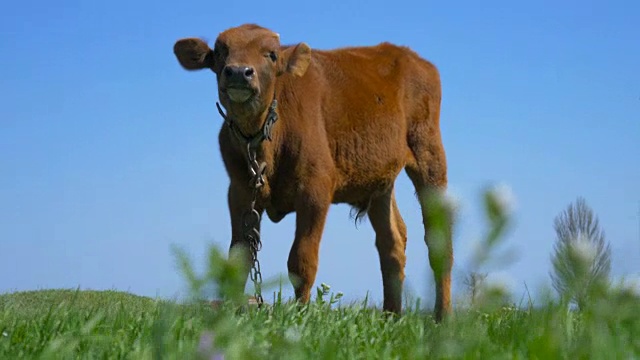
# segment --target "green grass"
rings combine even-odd
[[[216,354],[224,354],[225,359],[418,359],[422,358],[509,359],[640,359],[640,296],[629,289],[602,282],[589,291],[586,306],[578,312],[568,310],[568,294],[563,294],[560,301],[529,300],[527,306],[515,306],[511,300],[513,296],[503,289],[486,285],[481,288],[472,306],[460,306],[441,324],[434,323],[430,313],[416,304],[406,308],[401,317],[387,316],[368,303],[340,304],[340,294],[332,294],[327,286],[319,287],[312,303],[301,307],[276,296],[274,304],[261,308],[241,306],[246,303],[243,286],[244,282],[238,256],[225,256],[215,247],[210,248],[205,274],[197,275],[185,253],[176,248],[178,264],[191,292],[188,303],[152,299],[114,291],[43,290],[0,295],[0,359],[214,359]],[[485,202],[489,228],[472,266],[476,268],[496,257],[494,251],[509,222],[499,198],[487,192]],[[204,299],[228,299],[222,306],[214,310]],[[270,293],[273,283],[267,280],[263,288],[266,295]],[[433,230],[446,223],[435,218]]]
[[[318,302],[300,308],[290,303],[279,303],[263,309],[238,309],[227,303],[216,311],[207,305],[179,304],[110,291],[45,290],[0,295],[0,359],[34,358],[151,359],[197,359],[201,335],[214,333],[214,343],[227,359],[280,358],[368,359],[373,358],[568,358],[640,358],[640,301],[628,292],[614,291],[597,301],[590,310],[579,314],[562,310],[558,304],[519,310],[514,307],[472,308],[459,310],[444,324],[436,325],[428,312],[410,309],[400,318],[384,316],[379,310],[365,304],[332,305],[320,295]]]

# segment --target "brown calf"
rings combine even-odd
[[[266,162],[265,183],[258,193],[257,208],[276,223],[292,212],[296,212],[296,232],[287,263],[297,300],[308,302],[317,271],[319,247],[328,210],[332,203],[347,203],[368,216],[375,231],[384,288],[384,310],[400,313],[407,232],[395,199],[393,183],[403,168],[415,186],[425,224],[430,214],[426,199],[432,192],[443,193],[447,184],[447,165],[439,127],[441,88],[439,73],[435,66],[407,48],[385,43],[369,47],[351,47],[329,51],[313,50],[305,43],[282,47],[278,34],[257,25],[247,24],[220,32],[213,49],[200,39],[186,38],[175,42],[174,52],[180,64],[187,70],[211,69],[217,76],[219,98],[237,132],[248,138],[260,132],[266,120],[272,100],[276,98],[278,120],[272,128],[272,141],[264,141],[258,148],[258,160]],[[232,229],[231,250],[240,245],[245,246],[241,218],[252,200],[246,156],[246,142],[229,126],[223,125],[219,133],[220,151],[230,180],[228,199]],[[436,246],[425,225],[425,239],[429,249],[429,260],[435,276],[436,292],[435,316],[439,322],[450,310],[450,276],[453,257],[450,231],[446,231],[444,246]]]

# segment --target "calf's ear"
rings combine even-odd
[[[205,42],[200,39],[194,38],[184,38],[186,39],[181,39],[176,42],[173,49],[175,56],[182,67],[187,70],[199,70],[205,68],[213,68],[215,60],[213,54],[213,52]]]
[[[280,73],[288,72],[296,76],[303,76],[307,70],[311,60],[311,48],[305,43],[303,42],[288,48],[282,52],[280,68]]]

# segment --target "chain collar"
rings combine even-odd
[[[256,209],[256,201],[259,189],[265,184],[264,175],[266,168],[266,162],[257,163],[257,149],[264,140],[272,141],[272,128],[278,117],[276,111],[277,103],[275,95],[262,128],[256,135],[249,137],[243,134],[237,126],[223,111],[218,102],[216,105],[220,114],[223,118],[226,124],[240,141],[246,143],[246,154],[251,178],[248,186],[253,189],[253,195],[249,210],[244,213],[242,219],[244,240],[249,244],[251,255],[251,267],[250,276],[255,288],[255,299],[260,308],[263,303],[263,298],[261,292],[262,277],[259,263],[257,255],[262,246],[259,228],[261,217],[260,213]]]
[[[257,148],[264,140],[272,141],[272,130],[274,123],[279,119],[276,111],[277,101],[274,94],[274,98],[269,108],[268,113],[264,123],[260,131],[256,134],[252,136],[245,136],[242,132],[231,118],[225,114],[218,102],[216,102],[217,109],[224,120],[226,125],[229,127],[238,139],[249,145],[253,148]]]

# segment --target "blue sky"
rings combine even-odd
[[[44,288],[74,287],[125,290],[144,295],[170,297],[182,292],[184,283],[169,249],[172,243],[183,247],[201,264],[208,244],[213,243],[227,249],[230,233],[226,202],[227,178],[218,152],[217,134],[222,122],[214,106],[217,99],[215,77],[209,72],[189,73],[180,68],[172,52],[173,43],[180,37],[202,36],[212,42],[221,30],[250,21],[280,32],[283,43],[307,42],[311,47],[326,49],[350,45],[372,45],[386,40],[411,47],[439,67],[443,81],[442,130],[448,157],[451,190],[463,201],[455,242],[454,288],[460,288],[474,244],[486,229],[478,199],[483,186],[497,182],[509,184],[516,198],[514,225],[504,241],[518,252],[517,262],[498,269],[512,278],[516,297],[522,296],[525,281],[531,291],[548,282],[549,258],[554,241],[553,218],[578,196],[584,196],[599,217],[613,251],[613,274],[640,274],[640,244],[637,215],[640,198],[640,52],[640,4],[631,1],[441,2],[374,1],[308,2],[281,1],[193,2],[187,5],[165,2],[9,2],[0,11],[0,252],[0,292]],[[345,204],[332,207],[322,242],[317,286],[323,281],[352,300],[369,295],[380,302],[382,289],[373,232],[367,221],[355,228]],[[404,172],[396,183],[399,206],[409,229],[407,287],[416,296],[431,296],[432,286],[418,203]],[[286,274],[286,261],[293,236],[295,216],[289,216],[279,224],[264,221],[264,246],[260,256],[265,277]]]

